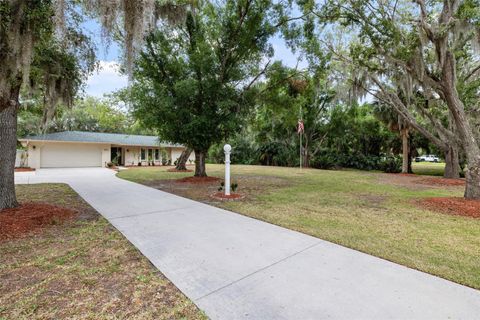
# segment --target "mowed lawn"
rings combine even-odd
[[[445,167],[445,163],[420,162],[413,162],[412,165],[412,170],[414,174],[422,175],[443,176]]]
[[[227,209],[352,248],[463,284],[480,289],[480,219],[448,215],[423,209],[417,202],[419,198],[443,196],[463,196],[463,187],[442,187],[415,183],[424,177],[395,175],[348,170],[340,171],[271,167],[234,165],[232,169],[232,177],[239,185],[239,192],[246,194],[245,200],[222,202],[213,200],[209,195],[217,190],[219,183],[199,185],[175,182],[178,178],[192,175],[192,173],[169,173],[164,167],[152,168],[135,168],[120,172],[119,177],[147,185]],[[207,165],[207,174],[223,178],[224,165]]]
[[[125,238],[69,187],[63,184],[17,185],[17,193],[20,201],[35,201],[67,207],[78,212],[73,220],[52,226],[33,234],[27,234],[19,239],[0,241],[0,319],[155,319],[206,319],[207,317],[162,274]]]

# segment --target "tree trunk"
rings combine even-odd
[[[309,152],[309,142],[308,144],[309,138],[308,140],[305,134],[305,145],[303,149],[303,166],[304,168],[308,168],[309,166],[310,153]]]
[[[192,153],[192,149],[190,148],[186,148],[182,153],[177,161],[176,168],[176,170],[187,170],[186,165],[191,153]]]
[[[14,175],[14,170],[16,157],[17,135],[16,137],[17,123],[17,107],[16,103],[12,103],[12,99],[0,99],[7,105],[0,105],[0,185],[0,211],[4,209],[17,207],[18,205],[15,192]]]
[[[445,160],[446,164],[445,165],[444,178],[448,178],[455,179],[460,178],[460,171],[459,156],[458,147],[454,146],[449,146],[449,149],[445,151]]]
[[[409,171],[409,138],[408,129],[405,128],[401,130],[402,144],[402,154],[403,158],[402,165],[402,173],[408,173]]]
[[[410,149],[408,157],[408,169],[407,171],[409,174],[413,174],[412,161],[412,153]]]
[[[205,151],[195,150],[195,172],[194,176],[197,177],[205,177],[207,176],[206,172],[206,168],[205,163],[206,153]]]
[[[448,52],[446,61],[447,65],[446,70],[453,70],[450,72],[445,72],[446,78],[444,81],[444,88],[445,100],[453,118],[456,128],[456,129],[463,144],[463,148],[465,151],[467,163],[467,167],[465,171],[466,181],[466,185],[464,197],[468,199],[480,199],[480,148],[476,140],[468,120],[463,103],[459,97],[455,85],[455,64],[453,54],[449,53]]]
[[[480,183],[480,163],[477,163],[477,165],[472,167],[468,166],[469,167],[465,170],[466,182],[466,186],[465,190],[464,197],[468,199],[480,199],[480,187],[479,189]]]

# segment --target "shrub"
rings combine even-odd
[[[336,157],[332,154],[327,153],[325,154],[321,154],[317,156],[316,156],[310,160],[310,166],[314,168],[323,169],[332,169],[336,167],[337,165],[337,161]]]
[[[231,182],[230,188],[232,192],[236,192],[236,191],[238,188],[238,183],[234,182],[232,184]],[[223,180],[220,184],[220,188],[219,186],[218,191],[223,191],[225,186],[225,182]]]
[[[380,162],[379,169],[387,173],[400,173],[402,168],[402,158],[399,157],[389,156],[387,157],[386,157]]]

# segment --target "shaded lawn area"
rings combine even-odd
[[[412,170],[414,174],[423,175],[439,176],[443,176],[445,167],[445,163],[420,162],[413,162],[412,165]]]
[[[430,186],[416,183],[413,179],[422,179],[422,177],[394,175],[347,170],[339,171],[270,167],[232,165],[232,178],[239,183],[239,192],[247,195],[243,201],[218,202],[208,196],[218,189],[219,183],[200,185],[174,182],[179,178],[193,175],[189,173],[168,173],[165,168],[130,169],[117,174],[122,178],[137,182],[220,207],[308,234],[380,257],[463,284],[480,289],[480,219],[447,215],[421,208],[416,202],[420,198],[430,197],[463,196],[463,187]],[[207,173],[212,176],[223,177],[224,166],[220,165],[207,165]]]
[[[38,201],[67,207],[79,211],[75,219],[14,240],[0,242],[0,319],[169,319],[207,319],[204,315],[138,251],[115,229],[69,187],[63,184],[17,185],[17,192],[20,201]]]

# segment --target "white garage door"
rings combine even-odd
[[[43,146],[41,150],[41,167],[45,168],[68,167],[98,167],[102,166],[102,147],[97,145],[81,144],[49,144]]]

